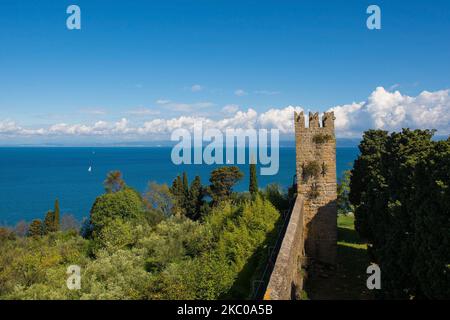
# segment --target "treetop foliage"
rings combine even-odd
[[[104,182],[105,191],[108,193],[113,193],[117,192],[121,190],[126,186],[125,182],[122,177],[122,173],[119,171],[112,171],[108,173],[107,177]]]
[[[211,184],[208,189],[208,193],[211,197],[214,204],[218,204],[222,201],[225,201],[230,199],[232,195],[234,185],[242,179],[244,175],[237,166],[224,166],[216,169],[212,171],[210,179]]]
[[[432,141],[434,130],[413,130],[405,129],[401,132],[389,134],[379,130],[373,130],[366,132],[360,145],[361,154],[355,162],[351,178],[349,199],[355,207],[355,226],[361,236],[367,239],[370,245],[370,253],[373,261],[380,265],[383,276],[383,295],[389,298],[415,298],[446,299],[450,298],[450,274],[448,267],[450,259],[450,141]]]

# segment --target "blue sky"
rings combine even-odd
[[[227,113],[252,109],[259,113],[291,105],[321,111],[337,106],[364,101],[380,86],[388,92],[400,91],[403,97],[417,97],[422,91],[441,92],[450,88],[450,1],[386,1],[340,0],[318,1],[238,1],[227,0],[165,1],[116,1],[80,0],[28,1],[2,0],[0,7],[0,121],[8,121],[22,128],[37,129],[59,124],[91,125],[97,121],[116,122],[126,118],[128,122],[138,125],[153,119],[166,119],[184,116],[195,116],[222,119]],[[372,32],[366,28],[366,8],[371,4],[380,5],[382,12],[382,30]],[[82,30],[69,31],[66,27],[66,7],[75,3],[81,7]],[[446,99],[439,109],[449,110]]]

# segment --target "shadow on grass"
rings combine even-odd
[[[357,232],[354,230],[347,227],[340,227],[342,226],[338,227],[338,242],[342,242],[347,243],[351,245],[360,245],[364,247],[365,249],[365,242],[361,240]]]
[[[308,270],[308,278],[305,284],[305,291],[307,292],[309,299],[316,300],[364,300],[373,299],[372,293],[366,288],[366,280],[367,278],[366,269],[369,265],[366,244],[360,239],[358,233],[353,228],[353,221],[349,221],[350,217],[339,217],[337,256],[337,263],[335,271],[327,270],[312,266],[312,270]]]

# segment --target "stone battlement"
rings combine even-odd
[[[305,117],[303,112],[297,113],[296,111],[294,114],[295,127],[299,129],[318,128],[326,128],[334,131],[334,122],[335,118],[334,116],[334,112],[325,112],[323,115],[322,120],[319,119],[319,112],[313,113],[309,112],[309,116],[308,127],[306,127],[305,121]]]

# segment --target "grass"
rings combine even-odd
[[[354,228],[354,217],[351,215],[338,215],[338,227],[337,262],[335,271],[327,272],[326,277],[313,271],[308,274],[308,279],[305,285],[305,289],[308,295],[311,300],[364,300],[373,299],[372,293],[366,288],[366,280],[367,278],[366,269],[369,265],[367,253],[367,246],[359,237]]]

